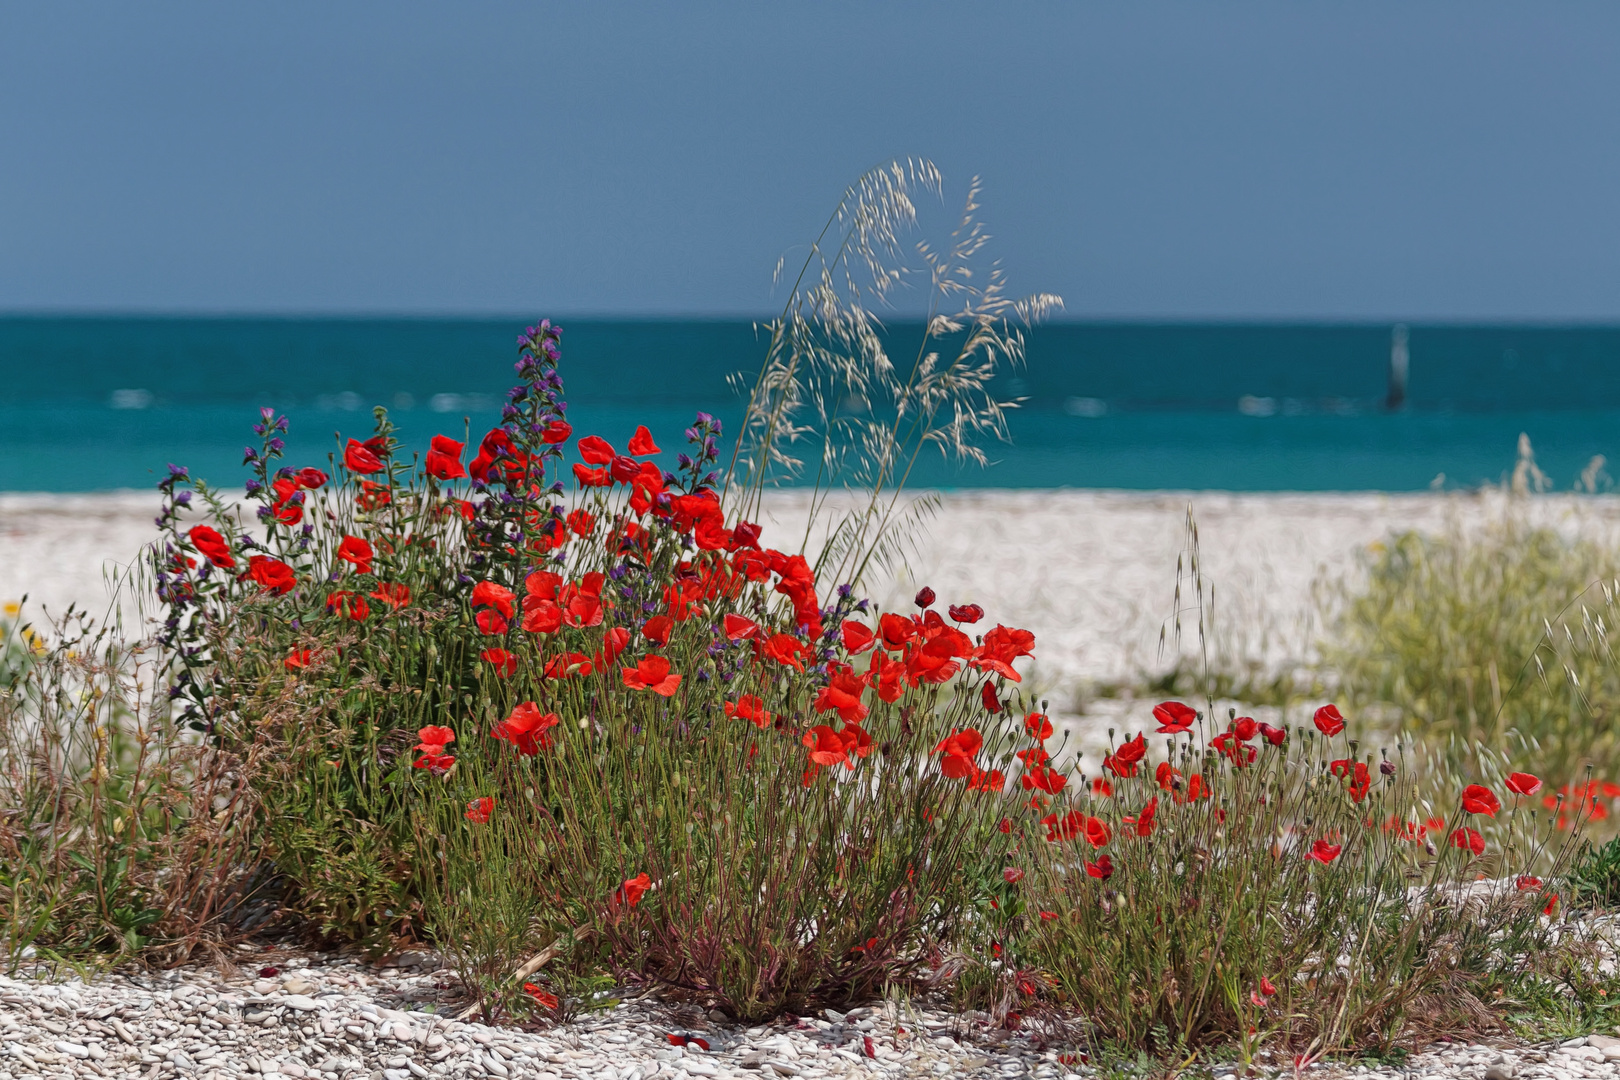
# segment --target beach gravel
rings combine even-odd
[[[701,1010],[642,999],[611,1003],[554,1026],[493,1027],[465,1019],[458,988],[442,971],[372,965],[353,957],[253,947],[233,964],[155,972],[127,971],[65,981],[0,976],[0,1080],[124,1077],[146,1080],[470,1080],[532,1078],[536,1080],[636,1080],[743,1077],[1026,1077],[1048,1080],[1102,1075],[1084,1056],[990,1024],[985,1014],[957,1014],[890,1003],[745,1027]],[[1592,1036],[1536,1045],[1444,1042],[1407,1057],[1398,1065],[1317,1063],[1302,1071],[1321,1080],[1561,1080],[1620,1077],[1620,1038]],[[1270,1077],[1291,1075],[1294,1066],[1259,1064],[1257,1074]],[[1214,1080],[1237,1080],[1238,1068],[1216,1064]],[[287,993],[289,983],[309,987],[310,993]]]

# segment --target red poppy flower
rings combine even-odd
[[[468,465],[468,471],[472,479],[480,483],[488,483],[492,477],[492,470],[499,459],[512,450],[511,436],[501,428],[495,428],[488,432],[481,441],[478,453]]]
[[[982,703],[985,709],[992,714],[999,713],[1001,709],[1001,704],[996,696],[994,685],[989,680],[982,685],[981,695]]]
[[[596,670],[605,671],[614,664],[618,657],[628,646],[630,640],[629,631],[621,627],[616,627],[604,632],[602,646],[592,656],[591,660]]]
[[[642,628],[643,636],[659,645],[667,645],[673,626],[673,622],[668,615],[660,615],[649,618]]]
[[[472,607],[492,606],[506,619],[513,618],[515,610],[514,603],[515,596],[509,589],[490,581],[482,581],[475,585],[470,598],[470,603]]]
[[[973,655],[972,666],[995,672],[1015,682],[1021,681],[1021,677],[1011,665],[1014,660],[1033,653],[1034,635],[1030,631],[1005,627],[999,624],[984,635],[983,642]]]
[[[872,646],[877,637],[872,630],[862,623],[854,620],[846,620],[841,627],[841,634],[843,643],[846,650],[850,655],[858,655]]]
[[[1018,868],[1010,867],[1005,867],[1002,873],[1004,880],[1009,884],[1015,884],[1022,880],[1025,875],[1024,871]]]
[[[630,481],[631,489],[630,507],[636,515],[643,516],[656,509],[664,517],[670,509],[670,498],[665,485],[664,474],[652,462],[643,462],[639,471]],[[702,550],[714,550],[713,546],[700,543]]]
[[[566,518],[566,523],[569,529],[578,536],[583,537],[589,535],[594,528],[595,522],[594,516],[582,508],[571,511]]]
[[[802,741],[809,751],[809,760],[814,767],[829,767],[842,763],[849,767],[853,767],[848,757],[848,751],[843,736],[828,725],[817,725],[803,735]]]
[[[1066,784],[1067,776],[1047,766],[1029,766],[1020,778],[1020,783],[1024,790],[1038,790],[1054,795],[1058,794]]]
[[[1024,725],[1026,732],[1032,739],[1042,742],[1052,737],[1054,733],[1054,728],[1048,717],[1044,713],[1036,712],[1031,712],[1024,718]]]
[[[625,880],[621,886],[614,894],[614,901],[625,903],[629,908],[634,908],[651,888],[650,876],[643,872],[633,878]]]
[[[374,511],[391,503],[391,489],[385,484],[377,484],[368,480],[361,480],[362,491],[357,501],[361,509],[368,512]]]
[[[288,477],[282,477],[275,480],[272,486],[275,496],[272,506],[273,517],[277,522],[287,525],[297,524],[302,520],[304,495],[296,479]]]
[[[1189,730],[1197,718],[1197,711],[1178,701],[1165,701],[1154,707],[1152,714],[1160,724],[1156,733],[1180,734]]]
[[[1258,726],[1259,732],[1271,746],[1282,746],[1286,739],[1287,733],[1286,729],[1261,722]]]
[[[474,622],[481,633],[487,635],[498,635],[506,632],[511,624],[496,610],[482,610],[475,614]]]
[[[580,582],[565,585],[558,595],[558,604],[563,609],[563,624],[574,628],[600,625],[603,620],[604,606],[600,595],[606,576],[599,571],[585,574]]]
[[[925,681],[936,686],[945,682],[960,669],[956,658],[971,656],[972,642],[963,632],[940,624],[937,628],[937,632],[925,637],[920,647],[915,642],[907,648],[905,655],[906,678],[913,685]]]
[[[647,427],[643,426],[638,426],[628,445],[628,451],[631,455],[644,456],[660,453],[660,449],[655,443]]]
[[[447,480],[465,477],[467,473],[460,460],[460,456],[465,444],[441,435],[434,435],[425,460],[425,469],[429,475],[441,480]]]
[[[1165,762],[1160,762],[1155,771],[1155,781],[1162,790],[1171,790],[1178,787],[1183,778],[1183,774]]]
[[[865,679],[850,672],[839,672],[832,675],[827,685],[820,689],[814,703],[815,708],[819,713],[836,709],[845,723],[855,723],[865,718],[869,710],[861,701],[867,686]]]
[[[1342,850],[1342,846],[1330,844],[1324,839],[1317,839],[1306,857],[1326,865],[1336,859]]]
[[[1000,770],[993,769],[985,771],[979,771],[970,781],[968,785],[969,791],[990,793],[1002,791],[1006,785],[1006,777]]]
[[[370,610],[366,600],[352,591],[340,590],[332,593],[327,597],[326,606],[328,612],[340,615],[355,621],[363,620],[369,616]]]
[[[1071,840],[1085,828],[1086,816],[1078,811],[1070,811],[1060,819],[1056,813],[1049,814],[1041,819],[1041,823],[1047,827],[1046,841],[1053,844],[1059,840]]]
[[[883,614],[879,621],[879,629],[884,648],[898,652],[917,634],[918,626],[913,620],[899,615],[891,614]]]
[[[669,659],[652,653],[642,658],[635,667],[624,667],[621,672],[624,685],[630,689],[651,691],[665,697],[674,696],[683,676],[671,672]]]
[[[1153,830],[1158,802],[1156,795],[1142,809],[1134,818],[1126,817],[1122,819],[1125,823],[1134,825],[1136,834],[1142,837],[1150,836]]]
[[[1203,777],[1196,773],[1189,778],[1185,792],[1175,792],[1175,798],[1178,803],[1195,801],[1201,798],[1206,799],[1210,797],[1210,791],[1205,785]]]
[[[936,593],[931,587],[924,586],[915,594],[914,603],[920,608],[928,608],[936,601]]]
[[[609,464],[615,455],[614,449],[602,438],[593,435],[579,439],[578,446],[580,455],[584,462],[590,465],[600,466]]]
[[[554,633],[561,627],[563,618],[563,609],[551,600],[528,596],[523,600],[524,616],[520,625],[526,631],[532,633]]]
[[[371,573],[374,555],[372,547],[363,537],[344,536],[337,549],[337,558],[354,566],[358,573]]]
[[[1459,828],[1454,830],[1450,837],[1450,843],[1452,847],[1468,849],[1476,856],[1484,855],[1485,847],[1485,841],[1479,832],[1471,828]]]
[[[590,468],[576,462],[571,468],[578,483],[585,487],[611,487],[612,479],[606,468]]]
[[[871,735],[856,722],[846,721],[843,725],[840,735],[844,743],[846,754],[858,758],[865,758],[869,756],[874,746]],[[852,760],[849,765],[853,767]]]
[[[1525,796],[1533,796],[1543,786],[1541,781],[1536,775],[1520,772],[1513,772],[1508,778],[1505,785],[1509,791],[1516,795]]]
[[[187,535],[197,550],[216,566],[225,569],[235,569],[236,563],[228,543],[218,531],[206,525],[197,525],[190,529]]]
[[[886,653],[881,650],[875,650],[871,656],[867,676],[868,683],[876,689],[881,700],[891,703],[897,702],[906,689],[905,666],[899,662],[890,659]]]
[[[1360,803],[1366,796],[1371,785],[1370,772],[1364,762],[1341,758],[1330,763],[1330,773],[1341,780],[1348,780],[1347,789],[1356,803]]]
[[[488,823],[496,802],[493,797],[487,796],[468,801],[465,817],[476,824],[483,824]]]
[[[762,730],[768,727],[774,718],[773,714],[765,710],[763,701],[758,695],[740,695],[736,702],[726,702],[723,707],[727,718],[748,720]]]
[[[325,485],[328,480],[328,475],[320,469],[312,467],[305,467],[296,474],[296,479],[301,486],[307,489],[317,489]]]
[[[682,1034],[669,1034],[665,1037],[672,1045],[684,1047],[695,1045],[706,1051],[710,1050],[710,1045],[706,1040],[699,1037]]]
[[[1239,741],[1232,731],[1222,733],[1211,740],[1210,746],[1225,756],[1236,766],[1241,768],[1253,763],[1257,756],[1256,748]]]
[[[1533,875],[1519,875],[1515,880],[1516,889],[1520,891],[1528,891],[1540,889],[1543,883],[1541,879]]]
[[[803,671],[803,665],[799,659],[800,655],[813,655],[812,651],[792,635],[778,633],[766,640],[762,649],[762,655],[779,663]]]
[[[1232,721],[1231,731],[1238,739],[1246,742],[1253,739],[1257,733],[1258,726],[1255,720],[1249,717],[1239,717]]]
[[[526,982],[522,986],[523,991],[536,1001],[541,1008],[548,1010],[556,1010],[560,1004],[558,998],[535,984]]]
[[[572,426],[563,420],[551,420],[545,425],[541,435],[543,442],[549,445],[555,445],[565,442],[572,434]]]
[[[408,605],[411,599],[410,589],[406,585],[395,583],[380,583],[378,588],[367,595],[382,602],[392,610],[397,611]]]
[[[728,639],[735,641],[753,638],[758,634],[759,628],[757,624],[751,620],[739,615],[728,613],[723,617],[723,624],[724,632]]]
[[[419,742],[413,749],[420,751],[423,755],[413,766],[419,769],[446,769],[454,762],[454,758],[444,753],[447,744],[455,740],[454,732],[449,728],[430,724],[418,730]]]
[[[976,768],[972,759],[983,744],[982,734],[972,729],[954,731],[937,745],[932,753],[942,755],[941,771],[948,779],[959,779],[973,775]]]
[[[1139,733],[1135,739],[1124,742],[1112,753],[1105,756],[1103,767],[1115,775],[1124,778],[1135,777],[1138,764],[1145,755],[1145,736]]]
[[[278,559],[262,555],[254,555],[249,558],[249,566],[241,578],[256,582],[264,589],[276,595],[284,595],[292,590],[296,584],[296,577],[291,567]]]
[[[1328,704],[1318,708],[1313,717],[1313,723],[1318,730],[1325,735],[1331,737],[1340,733],[1345,728],[1345,720],[1335,704]]]
[[[315,650],[308,649],[290,651],[283,661],[284,668],[289,671],[299,670],[307,667],[313,660],[317,654]]]
[[[1112,797],[1114,793],[1111,784],[1106,778],[1100,777],[1091,780],[1091,790],[1094,795],[1102,797]]]
[[[541,713],[538,706],[532,701],[526,701],[517,706],[506,719],[498,723],[491,731],[492,738],[511,742],[518,752],[524,756],[532,756],[550,745],[549,729],[560,723],[560,719],[556,713]]]
[[[1468,813],[1494,817],[1501,805],[1499,799],[1490,789],[1478,784],[1472,784],[1465,788],[1461,797],[1462,808]]]
[[[516,655],[504,649],[495,648],[482,651],[480,655],[481,659],[491,664],[497,675],[503,678],[509,677],[515,673],[518,663],[518,659]]]
[[[564,652],[553,657],[544,664],[543,673],[545,678],[558,680],[578,676],[589,676],[595,668],[592,660],[581,652]]]
[[[381,437],[375,437],[362,442],[352,439],[348,440],[344,455],[344,462],[349,471],[358,474],[373,474],[383,470],[383,464],[378,452],[383,449]]]
[[[1105,846],[1111,841],[1111,831],[1106,822],[1099,818],[1093,817],[1087,817],[1084,826],[1084,830],[1087,841],[1093,848],[1100,848]]]
[[[980,621],[984,616],[984,609],[978,604],[966,604],[964,605],[952,605],[948,607],[948,615],[954,622],[970,624]]]
[[[1114,872],[1110,857],[1104,854],[1095,861],[1086,861],[1085,868],[1087,875],[1099,880],[1108,880]],[[1047,913],[1042,913],[1043,920]]]

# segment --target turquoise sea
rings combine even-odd
[[[1408,335],[1409,375],[1402,407],[1390,410],[1391,325],[1100,323],[1048,324],[1031,333],[1027,371],[999,383],[1004,394],[1027,399],[1012,421],[1013,443],[990,448],[994,464],[981,470],[928,463],[918,480],[939,487],[1408,491],[1498,482],[1512,467],[1519,433],[1530,435],[1540,465],[1560,490],[1571,487],[1596,454],[1620,464],[1620,326],[1411,325]],[[0,317],[0,491],[85,491],[150,486],[172,461],[224,487],[241,484],[241,453],[261,405],[290,415],[288,463],[319,463],[333,449],[335,436],[365,435],[371,405],[386,404],[408,443],[424,445],[433,433],[478,437],[496,421],[523,319],[376,319]],[[570,418],[578,430],[621,442],[642,422],[671,450],[697,409],[732,421],[741,410],[725,376],[758,370],[764,341],[749,321],[561,320]],[[915,343],[915,328],[897,324],[893,339]]]

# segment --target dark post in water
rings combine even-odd
[[[1408,345],[1408,328],[1403,324],[1398,324],[1393,328],[1389,366],[1388,387],[1386,410],[1397,411],[1404,407],[1406,399],[1409,360]]]

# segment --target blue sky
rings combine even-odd
[[[1071,316],[1205,318],[1620,319],[1620,5],[1467,3],[799,4],[194,3],[0,3],[0,311],[755,314],[772,309],[771,269],[812,236],[844,185],[870,165],[896,155],[928,155],[944,169],[954,201],[974,173],[987,183],[986,213],[1016,287],[1061,292]]]

